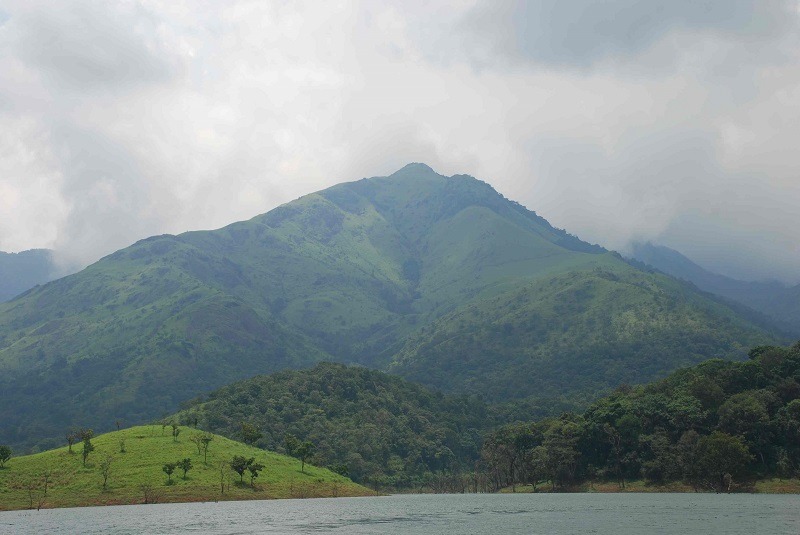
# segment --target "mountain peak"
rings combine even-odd
[[[413,162],[406,165],[391,175],[389,176],[408,175],[432,175],[441,176],[432,168],[426,164],[418,162]]]

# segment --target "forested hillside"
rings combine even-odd
[[[756,479],[797,477],[800,473],[800,347],[799,343],[791,347],[760,346],[750,351],[750,360],[743,362],[710,361],[674,373],[664,380],[642,386],[620,388],[611,395],[595,402],[582,414],[567,413],[558,418],[504,426],[487,437],[482,453],[484,470],[493,489],[519,483],[536,485],[547,482],[554,488],[568,488],[586,481],[614,480],[622,489],[628,481],[642,479],[652,483],[684,482],[699,490],[725,491],[746,488]]]
[[[322,363],[309,370],[279,372],[268,376],[260,376],[227,386],[193,403],[173,419],[232,437],[244,438],[243,433],[250,432],[257,446],[285,452],[287,434],[315,444],[315,463],[342,471],[357,481],[374,485],[401,488],[416,487],[426,484],[435,473],[472,470],[482,444],[482,436],[491,426],[494,418],[485,404],[475,397],[446,396],[381,372],[359,367],[348,367],[338,364]]]

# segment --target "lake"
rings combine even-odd
[[[5,512],[0,513],[0,533],[23,534],[69,533],[96,534],[161,534],[186,533],[235,535],[262,533],[301,534],[309,533],[378,534],[422,534],[471,535],[477,533],[543,535],[574,534],[713,534],[800,534],[800,495],[632,494],[469,494],[464,495],[402,495],[381,497],[147,505]]]

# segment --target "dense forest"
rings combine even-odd
[[[791,347],[760,346],[752,349],[747,362],[728,362],[713,360],[674,373],[664,380],[638,387],[621,387],[611,395],[594,403],[581,415],[567,413],[558,418],[503,426],[490,434],[483,444],[481,466],[489,489],[521,484],[537,485],[545,481],[554,489],[568,489],[582,482],[598,480],[615,481],[623,488],[629,480],[639,479],[658,484],[681,481],[698,490],[728,491],[737,488],[746,488],[753,480],[771,477],[787,478],[796,476],[800,467],[800,347],[799,343]]]
[[[315,444],[315,464],[329,467],[358,481],[381,487],[408,488],[426,485],[436,473],[460,473],[472,470],[479,456],[483,435],[494,420],[485,403],[474,397],[445,395],[378,371],[329,363],[323,363],[307,370],[279,372],[234,383],[192,403],[175,417],[179,422],[210,430],[269,449],[288,453],[286,436]]]
[[[308,370],[282,372],[238,382],[195,401],[176,416],[179,421],[281,451],[287,451],[286,439],[311,442],[316,446],[315,461],[370,485],[397,488],[425,488],[436,491],[493,491],[525,484],[537,489],[569,490],[594,481],[615,482],[621,489],[633,480],[656,484],[679,482],[700,490],[726,491],[747,488],[755,479],[795,477],[800,469],[800,342],[792,347],[760,346],[751,350],[747,362],[729,362],[717,359],[678,371],[660,381],[636,387],[624,386],[591,404],[582,414],[572,412],[531,422],[519,421],[534,405],[525,402],[488,405],[477,397],[445,395],[374,370],[325,363]]]

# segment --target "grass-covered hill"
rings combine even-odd
[[[79,441],[69,454],[67,446],[37,454],[11,458],[0,470],[0,510],[166,502],[319,497],[368,495],[371,491],[336,473],[307,464],[301,469],[301,462],[294,458],[259,449],[216,435],[207,434],[187,427],[180,427],[176,442],[172,435],[172,428],[158,425],[146,425],[112,432],[90,439],[94,449],[83,464],[83,443]],[[264,466],[251,484],[250,471],[246,470],[241,478],[230,466],[230,462],[237,455]],[[176,467],[169,479],[162,466],[189,458],[192,466],[185,475],[180,467]],[[205,456],[191,440],[194,435],[212,436]],[[104,488],[103,465],[108,462],[108,475]]]
[[[487,184],[467,176],[443,177],[422,164],[412,164],[392,175],[343,184],[301,198],[252,219],[217,230],[151,237],[106,257],[78,273],[38,287],[0,306],[0,438],[17,446],[53,447],[67,425],[86,425],[107,431],[118,418],[127,424],[147,421],[177,408],[179,402],[245,377],[332,360],[386,369],[448,389],[501,399],[536,394],[549,383],[567,385],[571,393],[616,386],[620,380],[644,381],[682,365],[711,357],[744,358],[744,347],[772,340],[770,335],[724,306],[666,277],[639,272],[616,255],[555,228],[534,213],[500,195]],[[568,385],[562,378],[566,369],[573,375]]]
[[[546,481],[557,487],[568,488],[590,481],[613,481],[622,489],[630,480],[643,480],[650,484],[683,483],[696,489],[720,492],[736,489],[759,487],[768,491],[797,491],[798,481],[784,482],[800,477],[800,347],[800,343],[790,347],[761,346],[749,351],[750,359],[744,362],[713,360],[675,372],[663,380],[642,386],[622,388],[592,404],[582,415],[572,413],[526,424],[519,423],[502,427],[487,437],[482,452],[483,464],[493,489],[514,484],[534,484]]]
[[[423,485],[435,472],[471,470],[478,457],[483,433],[491,428],[494,418],[484,402],[474,397],[445,395],[381,372],[361,367],[322,363],[309,370],[287,371],[252,378],[229,385],[193,402],[183,411],[174,417],[175,421],[198,423],[198,427],[230,436],[240,436],[243,423],[256,428],[261,436],[256,445],[275,450],[282,450],[288,434],[314,443],[316,447],[315,460],[318,464],[345,469],[353,480],[383,486],[405,488]]]

